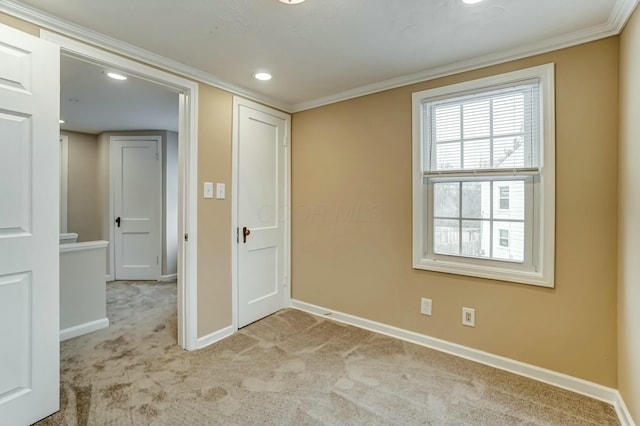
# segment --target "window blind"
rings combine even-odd
[[[507,171],[535,174],[540,164],[540,85],[538,81],[532,81],[509,87],[500,88],[451,98],[431,100],[423,103],[424,124],[423,139],[425,157],[423,163],[425,175],[446,175],[465,174],[476,171],[503,173]]]

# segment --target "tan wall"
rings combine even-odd
[[[613,387],[617,386],[616,347],[617,120],[618,38],[609,39],[472,72],[392,90],[295,114],[292,125],[292,211],[292,286],[295,299],[421,333]],[[412,269],[411,216],[411,92],[551,62],[556,62],[557,178],[556,289],[549,289]],[[476,308],[476,328],[461,326],[461,307]],[[433,298],[433,317],[426,317],[419,314],[420,297]]]
[[[40,28],[37,26],[5,14],[0,12],[0,23],[20,30],[26,33],[30,34],[34,36],[39,37],[40,32]]]
[[[200,83],[199,90],[199,100],[198,187],[201,192],[204,182],[226,182],[228,195],[225,200],[204,199],[199,195],[198,208],[198,336],[202,337],[232,324],[231,261],[231,202],[230,198],[231,180],[232,104],[233,96],[229,93]]]
[[[100,222],[99,199],[97,175],[96,171],[98,166],[98,136],[82,133],[64,131],[60,133],[68,136],[68,151],[69,155],[68,164],[68,202],[67,206],[68,212],[67,226],[68,232],[78,233],[78,241],[93,241],[102,239]]]
[[[620,128],[619,151],[619,222],[618,317],[618,383],[620,391],[636,423],[640,424],[640,264],[640,223],[638,215],[640,214],[640,17],[640,11],[636,11],[623,32],[620,43]]]

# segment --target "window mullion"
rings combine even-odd
[[[493,233],[494,229],[493,212],[493,200],[494,180],[489,181],[490,193],[490,200],[489,204],[490,208],[489,217],[490,230],[489,239],[490,253],[489,258],[493,259],[494,255],[493,254]]]
[[[490,132],[489,136],[490,140],[490,167],[494,169],[494,125],[494,101],[492,98],[490,101],[490,124],[489,122],[490,127],[489,132]]]
[[[459,193],[459,212],[458,216],[459,228],[459,254],[462,254],[462,234],[463,236],[462,229],[462,182],[458,182],[459,189],[458,187]]]
[[[465,139],[464,130],[464,106],[460,104],[460,152],[461,160],[460,158],[461,169],[465,169],[464,156],[464,137]]]

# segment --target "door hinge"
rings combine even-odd
[[[288,145],[288,136],[285,135],[283,139],[284,139],[283,143],[283,147],[287,147]]]
[[[236,242],[239,243],[239,227],[237,227],[236,230]]]
[[[288,277],[289,276],[285,275],[283,281],[283,288],[287,288],[288,286]]]
[[[189,241],[189,236],[186,232],[184,235],[184,241],[187,242]]]

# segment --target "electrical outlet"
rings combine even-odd
[[[469,308],[463,307],[462,310],[462,323],[464,326],[475,327],[475,311],[473,308]]]
[[[431,316],[432,312],[432,299],[422,298],[421,301],[421,308],[420,312],[425,315]]]

